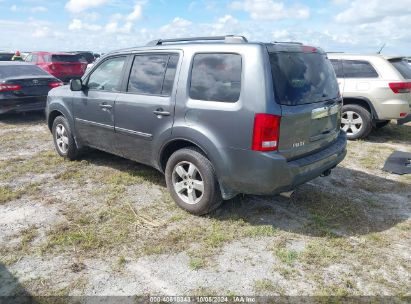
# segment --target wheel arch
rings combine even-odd
[[[371,114],[373,120],[377,120],[378,118],[378,116],[376,111],[372,103],[368,98],[364,97],[344,97],[343,100],[343,105],[345,105],[352,104],[361,106],[368,110]]]
[[[163,172],[165,172],[165,168],[168,160],[172,154],[178,150],[189,147],[194,147],[198,148],[208,159],[207,153],[203,147],[195,141],[183,138],[175,138],[173,139],[168,141],[161,149],[159,156],[158,163],[159,169]]]

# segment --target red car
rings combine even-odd
[[[87,62],[84,61],[81,56],[76,54],[64,53],[38,52],[32,52],[26,57],[25,61],[33,63],[37,65],[50,74],[63,81],[63,82],[67,82],[71,79],[80,78],[82,77],[87,67]]]

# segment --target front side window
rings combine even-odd
[[[201,100],[223,102],[234,102],[238,101],[240,95],[241,85],[242,61],[240,54],[222,54],[199,54],[195,55],[193,61],[189,94],[190,98]]]
[[[346,78],[378,78],[378,73],[370,63],[366,61],[354,60],[342,60],[344,74]]]
[[[170,96],[174,81],[178,59],[180,57],[176,54],[147,54],[145,55],[139,55],[135,56],[129,79],[127,91],[131,93],[150,95]]]
[[[126,57],[117,57],[106,60],[97,67],[90,76],[88,82],[88,88],[91,90],[114,91],[120,91],[120,84],[124,65]]]

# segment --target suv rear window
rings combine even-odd
[[[47,75],[50,76],[49,74],[42,69],[35,65],[27,64],[24,65],[5,65],[7,66],[2,65],[0,71],[0,79],[5,78],[13,77],[28,76],[43,76]]]
[[[392,60],[389,60],[390,62],[397,70],[402,76],[405,79],[411,79],[411,67],[407,60],[403,59],[396,59]]]
[[[81,57],[78,55],[52,55],[51,58],[51,62],[79,62],[81,61]]]
[[[10,53],[11,54],[0,54],[0,61],[11,61],[12,58],[14,54]]]
[[[240,54],[215,53],[213,54],[197,54],[194,56],[192,68],[189,96],[194,99],[201,100],[223,102],[237,102],[240,96],[241,84],[242,60]]]
[[[346,78],[378,78],[379,76],[377,72],[374,68],[370,63],[366,61],[356,60],[342,60],[344,74]]]
[[[297,105],[318,102],[336,98],[339,96],[339,88],[331,62],[327,58],[325,54],[317,53],[292,53],[282,52],[280,53],[269,53],[274,89],[278,102],[283,105]]]

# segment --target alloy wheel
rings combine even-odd
[[[67,133],[67,131],[63,124],[59,124],[56,126],[56,130],[55,134],[57,146],[60,152],[64,154],[65,154],[68,152],[69,146],[69,139]]]
[[[345,111],[347,112],[343,112],[341,120],[341,126],[342,130],[346,132],[349,135],[356,135],[362,129],[363,125],[363,120],[359,114],[353,111]]]
[[[198,169],[194,164],[190,162],[185,161],[177,164],[174,168],[172,174],[172,183],[175,191],[181,200],[188,204],[195,204],[199,202],[202,198],[204,193],[204,182],[201,174]]]

